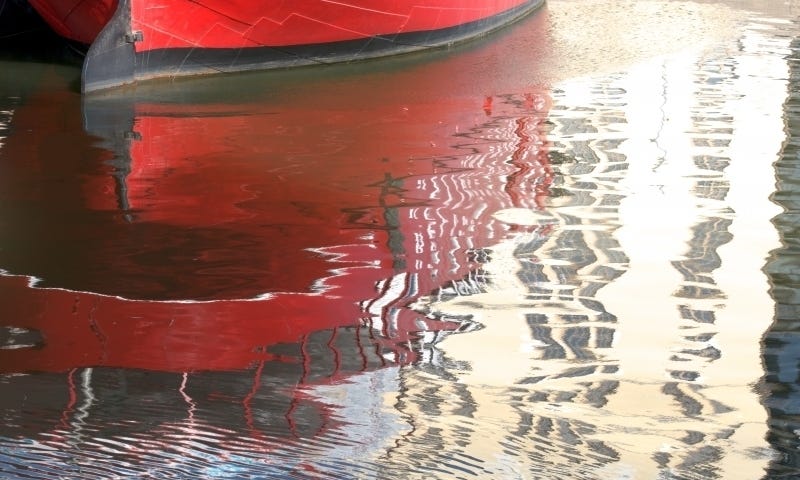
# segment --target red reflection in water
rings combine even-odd
[[[131,464],[153,455],[152,450],[172,451],[179,460],[196,432],[213,429],[219,451],[267,451],[322,438],[349,420],[336,413],[336,404],[315,396],[309,386],[350,380],[420,360],[424,344],[465,327],[465,319],[429,318],[404,307],[422,295],[454,286],[468,289],[487,249],[514,231],[534,227],[502,224],[491,214],[509,207],[543,209],[553,179],[544,133],[549,103],[546,89],[507,82],[526,68],[517,59],[535,60],[535,55],[502,55],[504,47],[532,44],[500,42],[393,72],[348,73],[313,79],[300,75],[255,85],[244,76],[200,83],[168,98],[142,95],[86,101],[48,78],[12,112],[10,134],[0,149],[0,267],[10,274],[0,277],[0,372],[64,372],[62,385],[47,385],[53,398],[41,399],[35,422],[21,416],[14,434],[36,438],[36,431],[49,431],[43,439],[59,449],[80,439],[82,430],[110,431],[121,439],[148,438],[119,456]],[[49,376],[13,376],[12,381],[48,382]]]
[[[91,101],[81,106],[75,94],[44,87],[14,113],[12,134],[2,149],[2,202],[15,208],[3,210],[0,265],[12,274],[35,277],[35,288],[25,276],[0,277],[1,326],[42,335],[36,347],[0,349],[0,372],[65,371],[94,365],[178,372],[243,369],[269,361],[289,361],[270,349],[277,344],[301,344],[313,332],[358,326],[371,329],[374,339],[401,364],[416,359],[411,342],[424,332],[457,330],[459,322],[427,318],[401,307],[416,298],[463,279],[480,265],[473,253],[494,244],[516,227],[493,220],[492,213],[508,207],[542,209],[553,174],[548,165],[543,123],[549,106],[545,90],[528,86],[522,94],[501,96],[451,91],[452,82],[474,58],[468,55],[405,72],[364,75],[261,88],[244,102],[201,97],[183,101],[135,97]],[[411,80],[425,87],[411,93],[405,88]],[[236,88],[235,79],[218,88]]]

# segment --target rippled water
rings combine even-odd
[[[550,0],[545,10],[494,37],[449,51],[360,65],[153,85],[106,98],[81,98],[74,90],[79,69],[70,64],[0,61],[0,334],[0,475],[4,478],[270,478],[727,479],[800,477],[798,361],[798,127],[800,79],[800,5],[793,1],[664,1]]]

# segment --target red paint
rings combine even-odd
[[[81,88],[85,93],[161,78],[284,68],[361,60],[445,46],[482,35],[520,18],[540,6],[544,0],[346,0],[339,1],[311,0],[275,1],[267,0],[71,0],[65,3],[59,0],[33,0],[32,4],[57,33],[67,38],[90,46],[85,57]]]
[[[231,0],[131,0],[131,30],[143,32],[143,41],[135,44],[138,52],[156,49],[188,47],[221,48],[303,45],[358,39],[381,35],[437,30],[489,17],[523,4],[526,0],[404,0],[389,2],[382,0],[348,0],[333,2],[314,0],[273,1]],[[59,35],[89,45],[110,19],[117,7],[117,0],[29,0],[32,5]]]
[[[151,0],[132,0],[132,27],[144,33],[144,41],[136,45],[137,51],[196,46],[210,48],[227,48],[316,44],[365,38],[374,36],[442,29],[489,17],[523,4],[525,0],[404,0],[389,2],[382,0],[346,0],[334,2],[315,0],[294,0],[290,2],[240,0],[204,0],[193,2],[185,0],[161,0],[156,4]]]
[[[57,34],[84,44],[90,45],[115,12],[117,5],[117,0],[27,0]]]

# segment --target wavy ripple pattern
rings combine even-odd
[[[386,180],[394,201],[390,208],[365,207],[353,216],[384,217],[387,231],[401,219],[415,219],[412,246],[431,254],[408,266],[397,260],[393,277],[376,283],[374,298],[363,300],[360,324],[306,334],[299,342],[265,346],[264,360],[243,370],[168,372],[105,367],[77,368],[63,372],[0,375],[0,474],[6,479],[396,479],[710,479],[759,478],[767,471],[790,478],[800,472],[797,455],[796,341],[790,339],[796,308],[793,231],[798,227],[790,188],[797,183],[795,131],[786,143],[787,124],[796,130],[797,91],[798,24],[762,16],[742,25],[740,37],[707,50],[685,50],[609,72],[558,82],[543,96],[506,92],[489,97],[473,126],[453,136],[453,154],[435,159],[435,173]],[[1,329],[1,349],[37,348],[40,338],[31,329]],[[776,206],[773,162],[779,161],[779,188]],[[1,149],[8,114],[0,108]],[[667,2],[694,10],[699,2]],[[768,276],[762,271],[771,251]]]

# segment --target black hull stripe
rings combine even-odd
[[[115,87],[135,82],[162,78],[287,68],[320,64],[352,62],[407,53],[446,46],[483,35],[516,21],[541,6],[545,0],[529,0],[522,5],[485,19],[439,30],[407,33],[338,42],[280,47],[220,48],[186,48],[162,49],[133,53],[132,44],[125,57],[133,56],[133,69],[124,68],[118,73],[113,70],[120,67],[119,58],[114,62],[103,61],[105,52],[93,45],[84,65],[83,92]],[[114,55],[120,54],[120,50],[126,50],[124,45],[114,45]],[[97,43],[102,43],[100,36]]]

